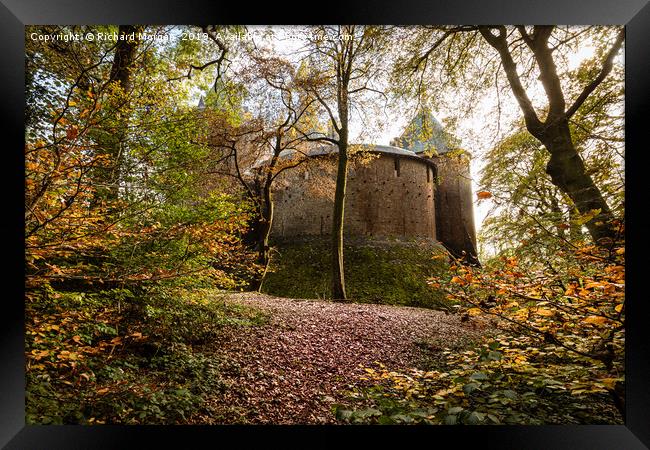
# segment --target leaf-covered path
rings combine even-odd
[[[476,337],[482,331],[475,321],[461,322],[459,315],[419,308],[280,298],[252,293],[230,295],[226,301],[256,307],[270,315],[268,324],[258,327],[232,329],[214,348],[215,357],[223,362],[222,370],[227,386],[224,392],[216,393],[211,401],[216,410],[225,412],[219,417],[203,417],[202,422],[215,423],[320,424],[333,422],[332,404],[343,400],[345,392],[352,386],[362,383],[363,369],[381,363],[390,369],[413,367],[424,350],[452,346],[460,340]]]

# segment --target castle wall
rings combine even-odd
[[[436,194],[436,214],[437,240],[441,242],[458,257],[462,256],[462,251],[471,256],[476,257],[476,237],[474,221],[473,200],[468,156],[461,154],[448,154],[432,158],[436,165],[438,173],[438,184]]]
[[[344,233],[354,235],[424,237],[436,239],[435,190],[435,170],[425,161],[383,153],[366,164],[355,163],[350,165],[345,208]],[[274,193],[275,212],[272,236],[285,237],[299,235],[326,235],[331,233],[336,171],[335,165],[324,158],[315,158],[298,169],[290,169],[278,176]]]

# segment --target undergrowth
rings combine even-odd
[[[207,344],[218,343],[221,330],[225,327],[257,326],[267,319],[257,310],[227,303],[212,289],[159,288],[146,290],[115,289],[95,292],[60,292],[47,288],[28,295],[26,306],[26,351],[27,357],[26,386],[26,424],[173,424],[188,423],[195,414],[209,413],[206,398],[226,388],[220,375],[219,362],[208,354]]]

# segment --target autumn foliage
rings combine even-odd
[[[255,256],[242,241],[251,217],[249,204],[236,193],[223,189],[207,193],[204,188],[205,171],[213,155],[202,136],[206,135],[205,120],[200,110],[176,102],[183,101],[157,48],[135,42],[126,58],[123,47],[100,43],[59,47],[52,42],[40,44],[27,40],[27,87],[28,103],[25,146],[25,268],[27,407],[27,423],[167,423],[177,421],[201,403],[196,385],[192,388],[168,375],[184,370],[212,370],[201,354],[172,345],[189,325],[213,335],[228,314],[216,307],[192,306],[187,299],[189,289],[242,289],[256,272]],[[175,354],[179,362],[160,368],[151,367],[143,379],[141,366],[154,354],[168,358]],[[39,33],[58,32],[60,27],[33,27]],[[131,65],[126,71],[117,62],[129,60]],[[182,321],[186,324],[173,327],[169,324]]]
[[[458,264],[452,265],[449,278],[430,280],[432,286],[445,290],[466,322],[473,323],[485,330],[485,338],[464,349],[444,349],[440,360],[429,369],[415,368],[409,372],[395,371],[381,365],[367,368],[367,379],[375,386],[352,393],[352,405],[339,405],[338,416],[343,422],[364,423],[492,424],[609,423],[621,421],[625,410],[625,246],[622,238],[606,247],[590,245],[577,246],[565,241],[554,258],[542,261],[521,260],[513,256],[498,257],[482,268]],[[354,408],[355,402],[370,404],[370,408]],[[617,229],[622,236],[624,226],[618,222]]]
[[[384,27],[352,28],[360,40],[312,41],[312,58],[292,62],[254,46],[223,42],[218,27],[127,26],[31,26],[25,33],[111,32],[124,35],[134,29],[175,36],[170,42],[136,40],[132,42],[26,40],[25,206],[26,420],[28,424],[170,424],[215,422],[221,413],[209,400],[227,389],[214,351],[227,327],[236,334],[268,320],[259,310],[226,303],[221,293],[260,287],[270,263],[274,189],[283,187],[276,177],[285,170],[298,170],[304,158],[283,158],[289,151],[299,155],[324,142],[338,145],[337,221],[329,266],[315,272],[333,272],[332,297],[346,298],[343,276],[343,210],[348,151],[363,163],[348,135],[354,113],[363,119],[384,117],[373,97],[418,103],[440,98],[446,87],[472,92],[446,106],[454,115],[493,85],[502,92],[510,84],[525,116],[487,153],[475,200],[495,206],[483,224],[481,266],[464,264],[449,255],[449,270],[437,264],[447,256],[433,255],[436,271],[412,270],[408,256],[381,262],[377,245],[363,255],[379,265],[382,280],[357,296],[443,309],[484,337],[452,348],[421,341],[423,360],[409,370],[395,370],[380,363],[365,368],[364,387],[350,390],[348,403],[335,404],[333,413],[340,423],[423,424],[542,424],[621,423],[625,418],[625,281],[623,71],[616,59],[625,34],[617,28],[515,27],[508,35],[477,26],[404,28]],[[536,113],[524,91],[538,81],[550,80],[564,86]],[[594,44],[594,54],[569,71],[566,56],[583,42]],[[412,287],[398,292],[393,264],[403,264],[405,285],[427,290],[418,305]],[[182,32],[202,30],[205,43],[180,39]],[[309,178],[310,190],[334,190],[317,177]],[[314,284],[289,271],[302,288],[314,291]],[[345,268],[372,278],[372,266]],[[338,138],[325,137],[323,123],[331,123]],[[300,265],[309,269],[316,267],[322,252]],[[513,56],[520,68],[532,61],[538,65],[518,74]],[[287,289],[291,284],[270,276],[268,281]],[[195,107],[194,94],[207,94],[201,107]],[[524,43],[536,58],[526,63]],[[522,45],[511,45],[507,39],[519,35]],[[565,97],[578,99],[565,111]],[[391,72],[377,62],[396,64]]]

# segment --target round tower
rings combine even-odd
[[[407,150],[389,146],[359,146],[366,160],[353,162],[349,170],[345,205],[344,228],[346,235],[375,236],[417,237],[436,239],[435,192],[436,169],[432,161],[422,158]],[[302,235],[326,235],[331,233],[334,194],[336,174],[335,159],[338,150],[336,146],[322,146],[308,153],[309,160],[301,164],[300,170],[294,169],[283,172],[277,179],[274,193],[275,203],[275,214],[272,231],[272,235],[283,238]]]
[[[394,145],[411,150],[417,155],[433,162],[437,172],[435,201],[436,205],[436,239],[444,245],[455,257],[466,258],[469,262],[478,263],[476,237],[474,221],[473,200],[470,170],[471,153],[460,148],[460,143],[456,138],[446,131],[429,110],[423,110],[413,118],[401,136],[393,141]]]

